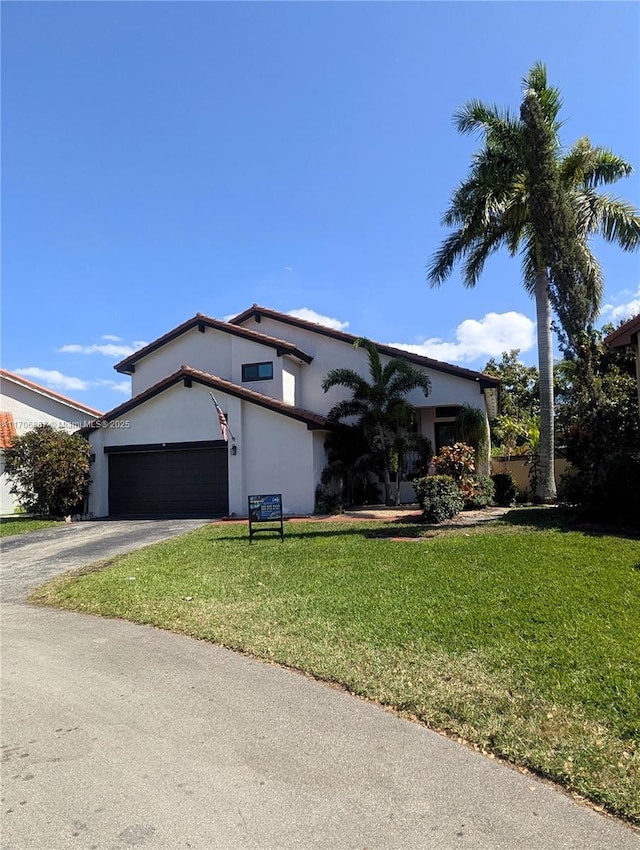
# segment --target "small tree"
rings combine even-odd
[[[41,425],[24,435],[14,438],[12,446],[5,450],[5,470],[12,482],[11,492],[17,496],[19,504],[29,513],[50,516],[65,516],[78,510],[87,491],[90,468],[90,447],[88,441],[82,436],[55,429],[50,425]]]
[[[409,422],[413,413],[413,407],[406,399],[406,395],[417,388],[421,389],[426,397],[430,391],[430,382],[428,376],[401,358],[392,358],[383,366],[376,344],[365,338],[358,338],[354,343],[355,348],[363,348],[367,354],[371,382],[367,381],[360,373],[348,368],[331,369],[321,384],[325,393],[334,386],[342,386],[351,391],[351,397],[338,402],[329,413],[329,418],[338,421],[354,418],[366,437],[371,455],[380,457],[384,480],[385,504],[393,504],[391,493],[391,454],[395,435],[401,422]]]
[[[372,498],[373,486],[369,480],[369,474],[373,471],[377,472],[380,465],[380,458],[371,454],[363,429],[357,425],[344,425],[339,431],[330,432],[325,443],[327,454],[327,464],[322,472],[321,479],[325,500],[333,494],[335,501],[348,505],[365,503]],[[335,493],[335,487],[339,492]]]

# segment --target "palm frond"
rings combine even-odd
[[[352,390],[358,396],[368,385],[366,381],[358,373],[353,370],[345,368],[339,368],[330,371],[323,380],[321,386],[325,393],[334,386],[343,386]]]
[[[492,131],[497,131],[516,122],[515,118],[508,109],[503,109],[495,105],[488,105],[477,99],[471,99],[453,113],[453,122],[456,130],[463,135],[477,133],[485,135]]]
[[[562,184],[567,187],[583,186],[589,188],[605,184],[611,184],[622,178],[633,174],[633,167],[626,160],[605,148],[592,146],[588,137],[583,137],[577,141],[559,163],[560,177]]]
[[[546,66],[541,61],[537,61],[522,80],[522,86],[525,91],[530,90],[536,93],[544,115],[556,137],[563,123],[558,121],[557,117],[562,106],[561,94],[559,89],[548,85]]]
[[[379,383],[382,376],[382,366],[380,356],[377,347],[374,342],[364,337],[360,337],[354,341],[354,348],[364,348],[368,355],[368,364],[371,377],[374,384]]]
[[[474,288],[481,275],[487,258],[505,244],[508,236],[508,229],[499,225],[487,228],[482,239],[476,239],[469,247],[463,269],[463,283],[468,288]]]
[[[433,287],[440,286],[450,275],[459,259],[463,257],[468,249],[464,228],[460,228],[445,238],[427,266],[427,281]]]
[[[351,398],[343,400],[334,405],[329,412],[328,417],[331,421],[339,422],[339,421],[353,417],[361,417],[367,410],[367,406],[365,401]]]
[[[387,395],[391,398],[400,400],[404,402],[404,396],[413,390],[418,389],[422,389],[425,395],[429,395],[431,388],[431,382],[427,375],[426,375],[406,361],[394,358],[385,368],[391,367],[388,373],[388,379],[386,383],[387,391]]]
[[[590,189],[573,192],[573,204],[576,211],[577,221],[580,231],[586,235],[598,233],[607,241],[614,243],[624,250],[629,251],[635,250],[640,247],[640,214],[631,203],[608,195],[598,193]]]

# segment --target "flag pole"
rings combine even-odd
[[[228,443],[228,438],[227,433],[231,438],[233,443],[235,443],[235,438],[228,425],[227,418],[222,410],[212,392],[209,392],[210,396],[215,406],[218,416],[220,429],[222,437]]]

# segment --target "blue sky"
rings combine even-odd
[[[427,355],[478,369],[503,350],[520,346],[524,361],[535,363],[534,305],[522,289],[519,262],[501,254],[491,259],[475,291],[464,289],[457,271],[439,290],[425,284],[425,267],[447,231],[439,224],[453,189],[465,175],[477,141],[454,132],[452,113],[471,97],[518,109],[522,78],[537,59],[546,63],[550,80],[563,91],[564,144],[586,135],[640,167],[640,4],[616,2],[3,2],[2,6],[2,365],[98,409],[108,410],[129,396],[129,380],[112,369],[117,360],[198,312],[225,319],[256,303],[284,312],[303,310],[331,319],[349,332],[386,343],[418,346]],[[640,258],[596,241],[594,247],[605,268],[606,288],[601,323],[640,311]],[[639,173],[612,188],[640,208]]]

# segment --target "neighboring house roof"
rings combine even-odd
[[[233,326],[226,322],[209,317],[201,313],[197,314],[183,323],[116,364],[114,368],[121,373],[128,374],[134,371],[136,362],[183,334],[196,327],[204,328],[208,327],[265,345],[276,350],[277,356],[288,355],[295,357],[306,363],[310,363],[314,358],[299,349],[292,343],[245,328]]]
[[[8,448],[12,445],[13,439],[17,434],[13,414],[10,412],[0,412],[0,449],[4,449]]]
[[[304,409],[292,406],[276,399],[238,385],[214,375],[193,368],[183,364],[180,369],[102,416],[101,421],[111,421],[116,419],[182,381],[190,380],[278,413],[305,423],[308,429],[334,429],[338,426],[323,416]],[[86,434],[99,429],[100,425],[96,423],[82,429],[81,433]]]
[[[482,389],[500,386],[500,379],[487,374],[449,364],[384,344],[373,342],[380,353],[396,358],[400,358],[427,368],[470,380],[479,382]],[[314,332],[352,345],[359,337],[348,333],[282,313],[254,304],[252,307],[231,319],[229,323],[233,325],[239,325],[251,318],[259,322],[262,316],[296,327]]]
[[[619,327],[604,339],[604,343],[613,348],[618,348],[625,347],[629,345],[638,345],[640,332],[640,313],[625,322]]]
[[[7,380],[31,390],[89,415],[93,417],[97,417],[101,416],[101,412],[88,406],[64,396],[48,388],[44,387],[29,380],[20,375],[8,371],[4,369],[0,369],[0,377],[3,381]]]

